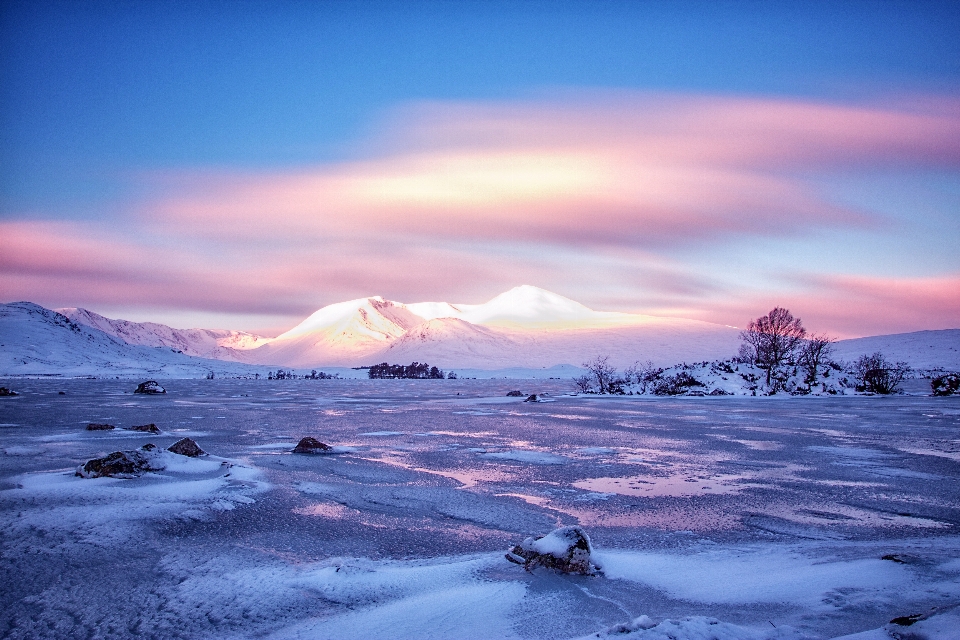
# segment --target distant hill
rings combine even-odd
[[[120,339],[128,344],[157,347],[167,347],[178,350],[185,354],[202,358],[237,361],[244,361],[244,353],[266,343],[271,339],[241,331],[208,329],[175,329],[163,324],[149,322],[140,323],[123,320],[111,319],[82,308],[63,308],[55,310],[74,322],[97,329]]]
[[[833,359],[852,362],[862,355],[867,355],[877,352],[882,352],[888,361],[903,361],[917,369],[933,369],[940,368],[952,371],[960,371],[960,329],[949,329],[945,330],[932,330],[858,338],[839,341],[835,344]]]
[[[216,375],[251,375],[265,369],[221,360],[202,359],[179,353],[168,347],[151,347],[129,344],[119,338],[92,327],[73,321],[64,315],[29,302],[18,302],[0,305],[0,376],[45,375],[79,376],[94,375],[177,377],[200,377],[210,372]]]

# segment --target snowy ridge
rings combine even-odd
[[[97,329],[118,338],[127,344],[154,347],[168,347],[196,357],[224,360],[243,361],[245,351],[256,348],[270,341],[270,339],[243,331],[206,329],[175,329],[166,325],[150,322],[140,323],[117,319],[111,319],[82,308],[64,308],[55,310],[74,322]]]
[[[254,375],[261,368],[215,359],[203,359],[186,355],[168,347],[151,347],[128,344],[119,338],[92,327],[75,322],[64,315],[29,302],[17,302],[0,306],[0,375],[7,376],[47,375],[68,376],[102,375],[176,377],[200,377],[212,372],[218,375]]]
[[[950,371],[960,371],[960,328],[959,329],[933,330],[859,338],[839,341],[834,345],[834,359],[851,362],[864,355],[880,352],[891,362],[903,361],[916,369],[944,369]]]
[[[102,349],[121,349],[118,345],[169,350],[216,361],[299,368],[359,367],[380,363],[428,362],[444,369],[543,369],[563,365],[577,366],[599,355],[610,355],[611,364],[622,369],[639,360],[666,368],[678,363],[724,360],[734,356],[740,344],[738,328],[694,320],[594,311],[572,300],[532,286],[520,286],[479,305],[428,302],[404,304],[376,296],[327,305],[273,340],[241,331],[196,329],[182,330],[155,323],[138,323],[111,319],[84,309],[64,309],[60,317],[68,323],[111,337],[113,346],[107,348],[102,338],[91,341]],[[881,351],[889,361],[905,361],[914,369],[960,371],[960,328],[844,340],[836,343],[833,359],[849,363],[862,355]],[[112,374],[120,361],[124,371],[132,367],[133,352],[106,360],[84,352],[71,334],[60,332],[47,340],[66,339],[62,348],[63,362],[52,355],[59,347],[48,343],[49,357],[37,357],[35,344],[17,344],[11,339],[1,349],[10,364],[1,373],[62,374],[62,365],[79,374]],[[35,313],[21,316],[23,322],[51,318],[53,313],[30,303],[13,303],[29,306]],[[147,355],[144,366],[156,359]]]

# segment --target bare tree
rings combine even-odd
[[[617,369],[609,364],[609,356],[598,356],[593,359],[583,364],[597,381],[599,389],[599,393],[603,394],[607,392],[609,385],[614,379]]]
[[[809,386],[815,383],[818,376],[819,368],[825,364],[833,350],[832,345],[835,339],[824,334],[811,334],[803,343],[800,348],[800,352],[799,361],[806,374],[805,380]]]
[[[740,352],[749,355],[755,365],[766,370],[766,385],[770,385],[772,375],[781,365],[791,360],[801,346],[806,335],[806,331],[799,318],[794,318],[787,309],[776,307],[765,316],[750,321],[745,331],[741,332],[740,337],[748,348]]]
[[[587,375],[583,375],[572,378],[581,393],[589,393],[592,389],[592,377]]]
[[[857,380],[857,390],[883,394],[888,394],[896,392],[900,383],[910,370],[909,364],[903,362],[891,363],[887,361],[880,351],[873,354],[861,356],[854,365],[854,369]]]

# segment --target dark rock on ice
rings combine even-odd
[[[163,470],[164,466],[156,459],[157,447],[152,444],[147,444],[137,450],[119,451],[111,453],[101,458],[92,459],[77,469],[76,475],[85,478],[107,477],[128,478],[137,477],[146,472]]]
[[[733,395],[719,388],[716,388],[711,391],[709,395],[714,396],[720,396]]]
[[[292,451],[295,453],[318,453],[329,452],[333,450],[332,447],[311,437],[303,437]]]
[[[150,380],[139,384],[134,393],[141,394],[165,394],[166,390],[155,381]]]
[[[190,438],[184,438],[170,446],[167,450],[176,454],[191,457],[198,457],[207,454]]]
[[[9,389],[5,387],[0,387],[0,397],[10,397],[19,395],[18,393]]]
[[[538,398],[536,394],[531,394],[523,401],[526,402],[539,402]]]
[[[512,390],[505,395],[508,397],[522,397],[526,394],[518,390]]]
[[[63,391],[59,391],[58,394],[59,395],[65,395],[67,394]]]
[[[506,560],[523,565],[528,571],[541,566],[567,573],[573,573],[585,575],[602,575],[601,568],[592,562],[592,548],[588,535],[580,526],[568,526],[559,528],[544,536],[527,538],[521,544],[517,545],[506,554]]]
[[[90,423],[86,426],[86,430],[94,431],[105,430],[111,430],[116,429],[114,425],[102,423]]]
[[[150,424],[132,426],[126,429],[127,430],[150,433],[153,434],[159,434],[160,432],[159,428],[153,423],[148,423]]]

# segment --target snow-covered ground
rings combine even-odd
[[[352,380],[297,381],[167,380],[165,396],[133,396],[133,384],[121,381],[0,379],[22,395],[0,399],[0,636],[12,638],[562,638],[619,637],[652,639],[829,638],[958,638],[960,607],[960,399],[926,397],[724,397],[568,396],[570,380]],[[603,576],[561,575],[542,568],[529,572],[503,558],[507,549],[527,537],[576,523],[589,532]],[[165,469],[136,479],[79,478],[73,470],[90,458],[152,442],[164,448],[187,435],[212,455],[194,460],[164,453]],[[336,446],[333,455],[289,453],[303,435]],[[152,422],[163,432],[86,431],[89,421],[127,426]],[[534,404],[504,395],[514,389],[550,400]],[[892,619],[928,615],[910,627],[889,623]]]

